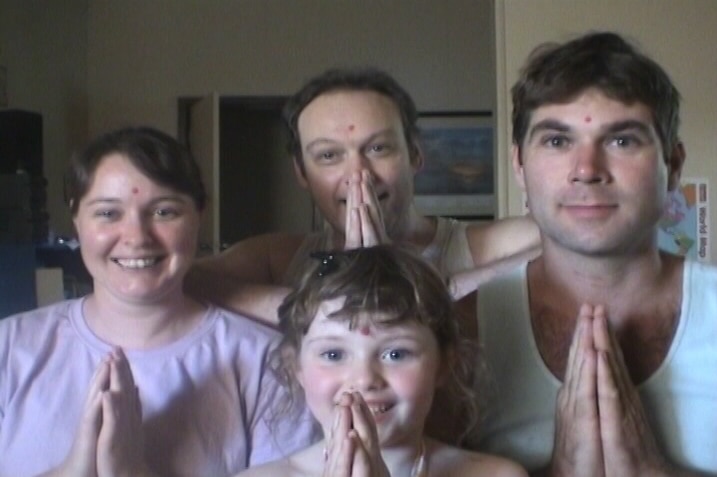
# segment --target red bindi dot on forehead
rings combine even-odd
[[[369,326],[364,326],[360,327],[359,331],[362,335],[366,336],[370,335],[370,330]]]
[[[353,131],[355,129],[355,125],[352,124],[348,126],[348,130],[351,131]]]
[[[133,194],[137,194],[139,191],[137,187],[133,187],[131,190]]]
[[[592,119],[591,116],[586,116],[584,119],[584,120],[586,123],[590,123]]]

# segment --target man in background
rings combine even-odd
[[[268,233],[242,240],[221,253],[198,262],[188,276],[187,285],[191,293],[229,308],[256,315],[262,319],[275,320],[274,311],[283,296],[254,285],[290,285],[298,278],[312,251],[351,248],[389,242],[417,250],[446,276],[465,268],[483,267],[484,277],[490,277],[507,267],[536,254],[539,248],[537,228],[528,217],[514,218],[481,225],[421,215],[415,208],[413,179],[425,161],[420,147],[416,107],[408,93],[388,74],[380,70],[368,69],[332,69],[312,79],[289,100],[284,111],[284,118],[290,132],[289,148],[297,180],[307,190],[327,223],[325,230],[309,234]]]

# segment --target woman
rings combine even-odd
[[[94,290],[90,295],[5,319],[0,328],[0,476],[60,475],[90,477],[109,475],[164,475],[217,476],[230,475],[249,466],[283,456],[312,442],[314,431],[309,415],[296,415],[297,421],[272,422],[274,404],[284,392],[264,367],[277,335],[245,318],[196,301],[183,293],[183,280],[196,252],[200,215],[206,201],[197,166],[190,154],[169,136],[149,128],[127,128],[103,135],[73,160],[66,182],[66,197],[78,235],[84,262],[93,279]]]

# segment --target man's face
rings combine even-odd
[[[677,184],[683,158],[667,161],[649,108],[641,103],[626,104],[609,98],[597,89],[589,88],[567,103],[543,105],[534,111],[523,144],[513,150],[513,164],[517,179],[526,192],[530,209],[542,232],[544,247],[558,248],[585,255],[612,256],[629,253],[656,245],[655,228],[661,215],[668,190]]]
[[[296,166],[297,177],[301,185],[309,190],[315,203],[335,231],[343,234],[345,229],[346,205],[349,178],[363,169],[369,172],[383,214],[386,231],[390,237],[400,233],[402,218],[406,217],[413,200],[413,176],[420,166],[420,158],[410,158],[399,111],[391,99],[375,92],[339,90],[320,95],[307,105],[298,118],[298,127],[303,157],[304,173]]]

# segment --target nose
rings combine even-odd
[[[599,146],[591,145],[584,145],[576,149],[573,161],[573,166],[570,171],[569,182],[573,183],[577,182],[589,184],[592,183],[601,183],[606,182],[608,174],[606,166],[606,158],[603,150]]]
[[[349,382],[349,386],[351,390],[362,391],[368,391],[380,389],[386,384],[382,374],[382,366],[374,360],[370,359],[363,359],[356,362],[352,371]]]
[[[131,213],[126,216],[123,224],[122,235],[125,244],[135,247],[140,247],[149,243],[152,241],[152,237],[150,219],[138,213]]]
[[[347,171],[349,175],[360,172],[363,170],[371,170],[371,165],[370,161],[362,151],[353,151],[348,154],[347,163],[348,164]]]

